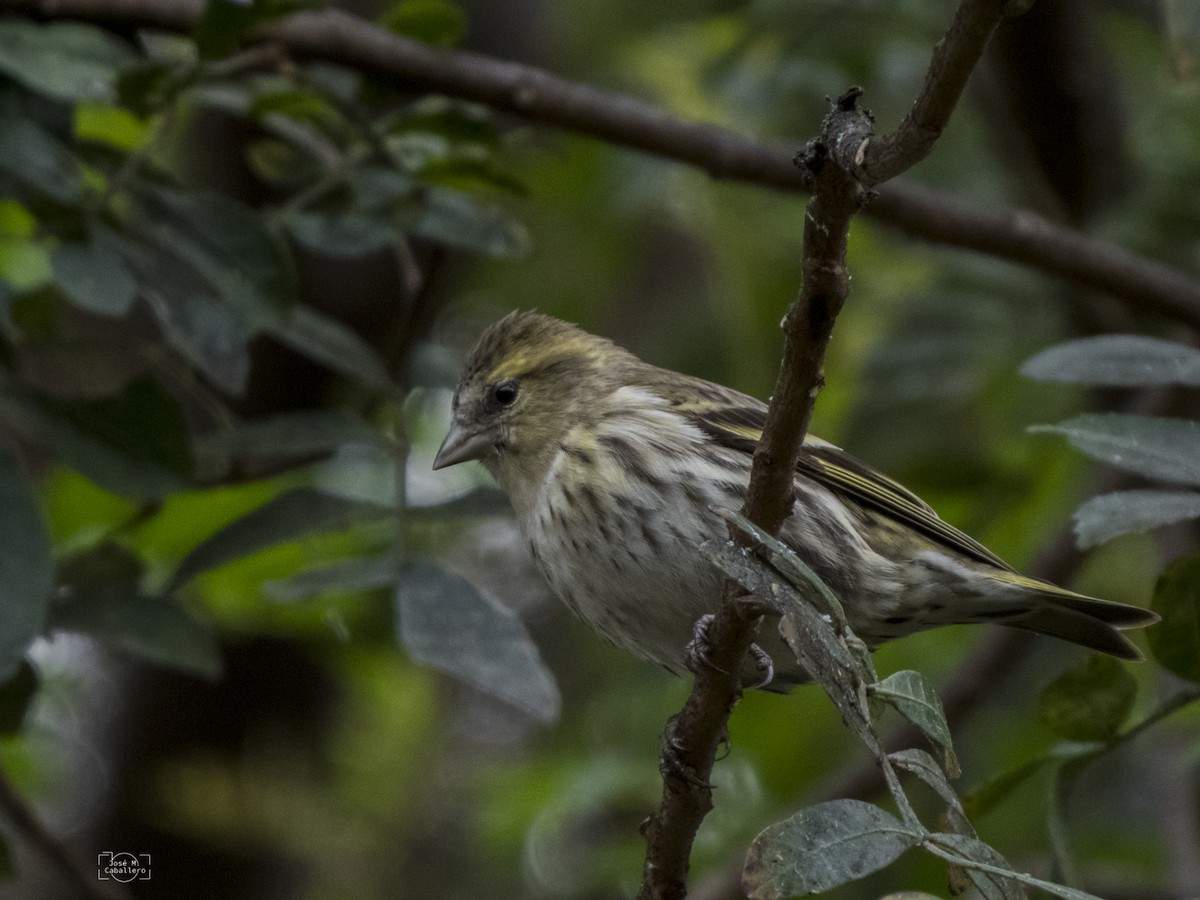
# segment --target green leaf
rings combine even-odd
[[[249,356],[246,344],[253,330],[237,312],[221,303],[212,286],[174,255],[152,243],[116,236],[116,241],[121,253],[138,280],[139,292],[159,321],[168,343],[199,368],[206,378],[230,394],[239,395],[244,391],[249,373]]]
[[[983,868],[966,864],[961,867],[970,881],[985,900],[1024,900],[1026,893],[1019,880],[1001,873],[1011,872],[1017,874],[1005,858],[989,845],[973,836],[953,833],[940,833],[929,836],[930,841],[959,855],[964,862],[981,863]]]
[[[1200,516],[1200,492],[1141,489],[1115,492],[1094,497],[1083,503],[1074,514],[1074,525],[1079,547],[1085,549],[1098,545],[1123,534],[1144,532],[1151,529]]]
[[[83,199],[84,189],[77,162],[64,145],[47,131],[30,119],[12,110],[11,104],[0,103],[0,171],[31,191],[63,205],[75,205]]]
[[[44,401],[45,405],[60,418],[83,432],[92,435],[110,447],[125,454],[131,459],[162,467],[184,478],[190,474],[192,465],[189,439],[182,411],[174,399],[164,392],[151,377],[143,377],[134,381],[119,395],[98,400],[69,403],[61,401]]]
[[[392,508],[364,502],[349,500],[306,487],[289,490],[221,529],[197,546],[182,560],[163,592],[171,593],[200,574],[260,550],[317,533],[348,529],[360,523],[378,521],[397,515]]]
[[[1200,350],[1182,344],[1139,335],[1104,335],[1076,340],[1047,349],[1026,361],[1020,369],[1021,373],[1033,379],[1104,386],[1127,387],[1172,384],[1200,386]]]
[[[904,669],[867,688],[869,695],[890,704],[906,719],[916,726],[931,740],[943,748],[946,769],[951,778],[957,778],[961,773],[953,748],[952,739],[940,699],[931,685],[919,672]]]
[[[152,132],[150,125],[125,108],[101,103],[90,103],[80,102],[74,106],[74,133],[77,140],[101,143],[126,153],[137,150],[146,144]]]
[[[221,669],[221,654],[215,631],[166,598],[144,596],[140,591],[141,563],[128,551],[110,542],[66,560],[61,567],[59,589],[48,620],[48,629],[83,633],[115,648],[146,660],[210,679],[217,678]]]
[[[222,477],[235,462],[242,463],[241,470],[245,470],[247,464],[267,465],[329,455],[347,443],[387,446],[388,442],[380,430],[362,420],[337,410],[306,410],[250,421],[199,436],[196,440],[196,454],[205,473],[211,478]]]
[[[23,19],[0,20],[0,71],[31,90],[59,100],[114,100],[116,95],[115,82],[119,68],[133,57],[132,49],[119,39],[94,26],[65,22],[39,24]]]
[[[434,186],[428,188],[424,195],[424,209],[411,226],[412,233],[441,244],[470,250],[496,257],[517,257],[528,252],[531,242],[528,231],[498,206],[481,203],[468,195],[446,188]]]
[[[470,583],[428,562],[418,561],[405,567],[396,584],[395,600],[401,641],[416,660],[445,672],[489,694],[510,703],[541,722],[554,722],[559,716],[561,700],[557,686],[517,615],[478,592]]]
[[[1058,425],[1036,426],[1029,430],[1036,433],[1058,433],[1066,436],[1073,446],[1099,460],[1136,473],[1144,477],[1200,486],[1200,422],[1114,413],[1082,415]]]
[[[30,643],[41,630],[52,590],[54,570],[50,542],[36,497],[15,451],[7,440],[0,439],[0,679],[8,679],[15,674]]]
[[[56,283],[66,298],[76,307],[103,315],[118,317],[127,314],[136,298],[137,283],[120,254],[120,249],[111,232],[99,225],[92,230],[85,242],[64,242],[55,247],[51,257],[52,271]]]
[[[277,340],[296,351],[336,372],[358,380],[366,386],[385,392],[392,392],[396,387],[388,372],[387,365],[375,350],[347,326],[307,306],[296,305],[284,322],[270,326],[268,330]]]
[[[947,820],[956,832],[974,836],[975,830],[967,818],[962,801],[939,765],[930,754],[923,750],[915,748],[911,748],[889,754],[888,758],[898,767],[915,775],[938,794],[947,805]]]
[[[1160,577],[1155,587],[1151,608],[1163,621],[1147,630],[1149,648],[1156,661],[1166,669],[1182,678],[1200,683],[1200,555],[1191,555],[1176,560],[1169,565]]]
[[[1097,744],[1059,744],[1034,758],[1005,771],[967,792],[963,798],[964,809],[970,817],[977,818],[990,812],[1030,778],[1046,766],[1090,754],[1103,745]]]
[[[807,596],[786,582],[764,561],[726,541],[702,544],[701,551],[720,571],[780,613],[779,632],[801,664],[833,701],[847,723],[868,747],[879,754],[883,753],[871,722],[858,664],[844,642],[834,630],[829,616],[819,613]]]
[[[252,334],[267,323],[278,321],[295,299],[295,277],[286,248],[265,226],[260,216],[243,204],[218,194],[185,192],[155,187],[143,193],[145,219],[143,225],[163,250],[173,253],[212,286],[225,305],[238,312]]]
[[[9,390],[0,393],[0,417],[31,441],[50,447],[62,461],[107,489],[133,500],[152,501],[183,489],[187,484],[177,471],[137,444],[136,435],[162,426],[164,434],[152,436],[150,447],[165,447],[170,458],[175,437],[171,435],[171,422],[136,422],[139,405],[136,397],[114,421],[105,420],[104,403],[111,409],[120,410],[125,402],[118,398],[99,402],[101,406],[43,401]],[[93,423],[101,430],[98,434],[89,430]],[[134,421],[124,418],[128,414]]]
[[[289,234],[306,247],[329,256],[353,259],[362,257],[396,245],[404,239],[404,234],[396,225],[376,217],[353,214],[334,215],[322,213],[304,212],[288,215],[284,224]]]
[[[1132,710],[1137,690],[1136,680],[1118,660],[1106,655],[1092,654],[1080,668],[1063,673],[1043,689],[1039,697],[1039,715],[1043,723],[1058,735],[1072,741],[1103,741],[1115,735]]]
[[[437,47],[451,47],[458,43],[466,31],[467,19],[459,7],[448,0],[398,0],[381,16],[380,23],[388,30]]]
[[[210,0],[205,6],[204,14],[193,30],[193,36],[202,59],[217,59],[230,55],[248,40],[257,27],[292,12],[324,5],[320,0],[242,0]]]
[[[23,659],[19,663],[16,671],[0,684],[0,737],[13,735],[20,731],[33,699],[36,695],[39,684],[37,672],[29,662]]]
[[[907,827],[898,819],[876,806],[858,800],[842,799],[819,804],[802,810],[793,816],[764,830],[754,840],[748,853],[742,879],[742,888],[752,900],[779,900],[801,894],[822,892],[866,876],[886,866],[922,840],[922,834]]]
[[[381,556],[340,561],[331,565],[306,570],[284,579],[268,582],[263,585],[264,592],[273,599],[282,602],[293,602],[332,592],[343,592],[348,593],[376,589],[395,583],[400,572],[400,566],[394,555],[389,553]]]

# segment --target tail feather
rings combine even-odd
[[[1122,629],[1144,627],[1159,621],[1159,615],[1143,608],[1090,597],[1063,589],[1047,583],[1028,579],[1035,600],[1025,612],[1004,620],[1004,624],[1055,637],[1124,659],[1141,660],[1143,655],[1137,646],[1121,633]]]

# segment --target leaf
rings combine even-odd
[[[82,200],[85,192],[77,161],[60,141],[30,119],[13,111],[10,104],[0,103],[0,171],[31,191],[63,205],[74,205]]]
[[[145,596],[140,592],[141,564],[129,551],[109,543],[64,561],[60,578],[61,583],[47,623],[49,629],[83,633],[115,648],[155,663],[178,669],[209,679],[215,679],[221,671],[221,654],[215,631],[166,598]]]
[[[1182,344],[1139,335],[1104,335],[1071,341],[1045,350],[1026,361],[1019,369],[1024,376],[1040,380],[1087,384],[1099,386],[1128,387],[1174,384],[1200,386],[1200,350]]]
[[[227,473],[233,462],[271,463],[326,456],[348,443],[387,446],[388,442],[382,433],[370,424],[347,413],[335,410],[305,410],[244,422],[199,436],[196,440],[196,452],[210,478],[217,478]]]
[[[19,732],[38,689],[39,681],[37,672],[27,660],[21,659],[14,673],[0,684],[0,737],[10,736]]]
[[[342,323],[307,306],[297,305],[283,322],[271,326],[267,329],[276,339],[296,351],[336,372],[358,380],[368,387],[387,392],[394,390],[395,385],[390,376],[386,364],[376,351],[354,332]]]
[[[381,24],[388,30],[437,47],[453,47],[465,33],[467,25],[466,17],[456,4],[445,0],[398,0],[381,17]]]
[[[117,317],[126,315],[136,299],[137,283],[123,259],[111,233],[102,227],[96,227],[84,242],[63,242],[54,248],[51,258],[52,270],[55,282],[66,297],[75,307],[103,315]]]
[[[1150,608],[1161,617],[1161,622],[1147,630],[1147,637],[1150,651],[1158,663],[1173,674],[1193,682],[1200,682],[1200,555],[1192,555],[1175,560],[1165,569],[1156,584]]]
[[[989,845],[973,836],[951,833],[938,833],[930,836],[928,840],[959,855],[964,863],[970,861],[980,863],[994,871],[962,864],[960,868],[985,900],[1024,900],[1026,893],[1017,877],[1008,877],[1000,872],[1010,872],[1017,876],[1006,859]],[[951,862],[952,871],[961,864]]]
[[[943,748],[947,773],[953,778],[957,778],[961,773],[953,748],[952,739],[941,702],[934,689],[919,672],[904,669],[867,688],[869,695],[893,706],[902,716],[920,729],[929,739]]]
[[[1103,741],[1115,735],[1132,710],[1137,690],[1136,680],[1118,660],[1106,655],[1092,654],[1080,668],[1064,672],[1043,689],[1039,697],[1039,715],[1043,723],[1058,735],[1072,741]]]
[[[897,766],[915,775],[938,794],[947,805],[947,820],[956,832],[974,836],[975,830],[967,818],[962,801],[939,765],[930,754],[923,750],[915,748],[911,748],[889,754],[888,758]]]
[[[970,817],[977,818],[990,812],[1014,791],[1047,765],[1090,754],[1101,744],[1059,744],[1045,752],[994,777],[968,792],[963,797],[964,808]]]
[[[513,705],[541,722],[554,722],[559,716],[561,700],[557,686],[517,615],[480,594],[470,583],[422,560],[407,565],[396,584],[395,601],[401,640],[415,660],[440,670]]]
[[[231,55],[250,37],[254,29],[274,19],[292,12],[323,5],[319,0],[209,0],[204,9],[204,14],[194,28],[192,34],[202,59],[217,59]]]
[[[844,799],[822,803],[802,810],[793,816],[764,830],[754,840],[749,850],[742,878],[742,888],[752,900],[771,900],[809,893],[818,893],[861,878],[886,866],[922,840],[922,834],[907,827],[898,819],[876,806],[862,801]]]
[[[31,441],[48,447],[67,464],[109,490],[136,501],[154,501],[184,488],[188,484],[172,461],[181,465],[185,451],[178,442],[187,440],[176,429],[180,424],[178,408],[169,413],[162,399],[121,396],[100,401],[74,403],[43,401],[10,390],[0,392],[0,418]],[[139,444],[139,435],[149,435],[148,445]],[[109,419],[105,410],[111,411],[114,417]],[[165,458],[156,457],[157,452],[165,453]],[[139,420],[144,412],[150,418]]]
[[[134,57],[131,49],[123,42],[99,28],[82,24],[62,22],[39,24],[23,19],[0,20],[0,71],[31,90],[59,100],[114,100],[116,95],[115,83],[119,67]]]
[[[97,400],[70,403],[56,400],[43,402],[57,417],[135,460],[166,469],[184,479],[191,473],[191,456],[187,428],[182,411],[172,397],[165,393],[153,378],[143,377],[131,382],[119,395]]]
[[[290,489],[216,532],[188,553],[174,573],[164,591],[169,594],[202,573],[269,547],[288,542],[316,533],[348,529],[360,523],[378,521],[396,515],[395,511],[389,507],[337,497],[311,488]]]
[[[1114,492],[1094,497],[1083,503],[1074,514],[1074,527],[1079,547],[1084,550],[1124,534],[1144,532],[1151,529],[1200,516],[1200,492],[1141,489]]]
[[[284,224],[290,234],[302,244],[315,251],[336,257],[353,259],[362,257],[396,245],[403,239],[403,232],[392,223],[372,216],[352,214],[335,215],[311,212],[289,214]]]
[[[286,248],[265,226],[260,216],[243,204],[218,194],[180,191],[156,186],[142,191],[142,227],[162,250],[172,253],[208,283],[227,307],[237,312],[252,334],[269,322],[278,321],[295,299],[295,277]]]
[[[381,556],[346,560],[326,566],[306,570],[284,579],[266,582],[263,586],[264,592],[274,600],[282,602],[293,602],[332,592],[353,592],[376,589],[395,583],[401,569],[394,555],[389,553]]]
[[[1082,415],[1058,425],[1033,426],[1030,432],[1063,434],[1078,449],[1102,461],[1136,473],[1144,477],[1200,486],[1200,422],[1114,413]]]
[[[253,330],[236,311],[222,304],[211,285],[176,257],[152,243],[118,236],[116,240],[121,253],[138,280],[140,293],[161,325],[168,343],[199,368],[208,380],[233,396],[243,393],[249,374],[249,356],[246,344]]]
[[[411,226],[412,233],[436,242],[499,257],[516,257],[528,252],[531,242],[528,231],[498,206],[482,203],[467,195],[447,188],[432,186],[424,194],[424,209]]]
[[[54,569],[50,542],[36,497],[14,449],[7,440],[0,438],[0,680],[7,680],[15,674],[29,645],[42,628],[53,586]]]
[[[881,754],[882,750],[873,729],[856,662],[845,644],[834,631],[829,617],[821,614],[806,597],[789,584],[781,582],[777,573],[749,551],[734,547],[732,543],[711,541],[701,545],[701,552],[724,574],[780,613],[779,632],[804,668],[825,691],[840,711],[847,723],[872,751]]]

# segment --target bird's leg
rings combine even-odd
[[[662,750],[660,758],[660,774],[667,778],[681,780],[694,787],[711,790],[714,785],[696,776],[694,767],[685,761],[683,754],[688,749],[680,740],[677,734],[677,716],[673,716],[668,719],[662,738]],[[724,755],[728,755],[729,740],[727,731],[722,725],[723,731],[719,742],[727,748]]]
[[[695,623],[692,640],[685,647],[687,668],[694,673],[702,665],[724,674],[730,673],[714,664],[709,655],[710,644],[708,631],[714,618],[712,614],[704,614]],[[756,683],[744,686],[754,689],[764,688],[774,680],[774,669],[772,657],[756,644],[751,644],[749,650],[759,669],[765,672],[763,679]]]

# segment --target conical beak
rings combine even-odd
[[[442,443],[433,463],[432,469],[437,470],[467,461],[481,459],[491,448],[491,442],[486,432],[475,430],[456,419]]]

